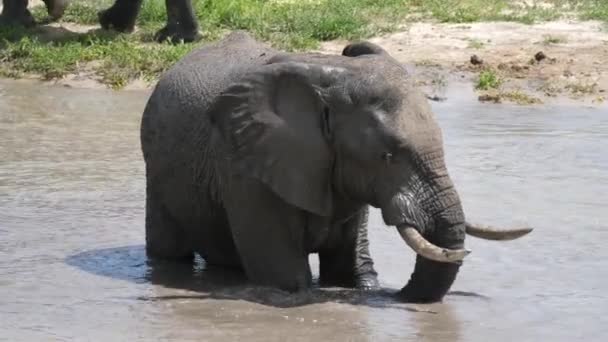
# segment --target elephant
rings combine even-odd
[[[192,42],[200,39],[197,20],[193,9],[191,0],[166,0],[167,24],[155,34],[155,39],[160,42],[167,40],[176,43],[181,41]],[[135,22],[141,7],[143,0],[116,0],[112,6],[98,13],[99,22],[103,29],[112,29],[119,32],[131,33],[134,29]],[[35,20],[27,8],[29,0],[3,0],[3,11],[0,17],[0,23],[19,24],[28,27],[35,25]],[[61,18],[70,0],[44,0],[50,19],[55,20]]]
[[[291,293],[307,290],[313,285],[308,255],[319,254],[319,284],[364,289],[378,289],[378,279],[369,250],[367,223],[369,207],[380,208],[385,225],[396,227],[404,242],[417,253],[414,270],[408,282],[396,295],[401,302],[440,302],[451,286],[469,250],[464,248],[465,234],[491,240],[512,240],[531,232],[532,228],[501,229],[471,224],[466,221],[460,199],[447,171],[440,128],[424,95],[415,86],[405,68],[380,46],[366,41],[349,43],[340,55],[280,52],[244,33],[236,30],[219,41],[198,48],[182,58],[161,75],[146,103],[141,120],[140,141],[145,167],[146,188],[145,211],[145,238],[147,255],[153,259],[191,262],[197,253],[210,265],[241,269],[252,284],[282,289]]]

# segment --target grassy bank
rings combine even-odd
[[[582,19],[596,19],[608,21],[608,2],[604,0],[563,0],[518,2],[503,0],[309,0],[199,0],[194,2],[204,41],[193,44],[170,45],[151,43],[151,37],[165,22],[164,0],[145,0],[138,21],[139,30],[131,35],[119,35],[94,29],[77,33],[64,28],[39,28],[28,30],[0,27],[0,75],[18,77],[25,73],[41,74],[43,78],[55,78],[71,73],[90,73],[114,88],[120,88],[132,79],[141,77],[152,79],[185,54],[200,44],[217,39],[230,30],[243,29],[281,49],[298,50],[313,48],[321,41],[337,39],[360,39],[395,30],[407,21],[434,20],[442,22],[511,21],[530,23],[555,19],[566,16]],[[108,6],[112,1],[73,0],[62,22],[83,25],[97,25],[97,11]],[[44,7],[36,7],[33,12],[39,20],[45,17]]]

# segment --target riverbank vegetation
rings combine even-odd
[[[145,0],[137,24],[138,30],[131,35],[116,34],[98,29],[96,12],[109,5],[111,1],[73,0],[60,23],[28,29],[0,27],[0,75],[7,77],[21,77],[28,74],[34,74],[46,79],[60,78],[68,74],[86,74],[114,88],[120,88],[136,78],[153,79],[185,54],[201,44],[218,39],[231,30],[243,29],[278,48],[289,50],[304,50],[316,48],[320,42],[337,39],[355,40],[403,29],[408,22],[428,20],[453,23],[462,23],[480,21],[514,21],[528,24],[567,17],[583,20],[590,19],[608,21],[608,2],[604,0],[574,0],[520,1],[498,0],[490,2],[482,0],[245,0],[194,0],[203,40],[192,44],[157,44],[152,41],[153,33],[165,24],[164,0]],[[33,7],[34,16],[42,21],[46,14],[44,6]]]

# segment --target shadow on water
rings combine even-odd
[[[396,290],[385,288],[375,291],[362,291],[354,289],[313,287],[310,291],[295,294],[271,288],[253,286],[247,282],[245,275],[239,270],[207,266],[198,255],[194,264],[160,261],[148,259],[143,245],[134,245],[114,248],[98,249],[79,253],[66,258],[67,264],[87,272],[101,276],[142,284],[147,283],[164,287],[190,291],[198,293],[194,295],[140,296],[137,300],[148,301],[159,301],[183,299],[205,299],[244,300],[264,305],[282,308],[295,307],[328,302],[341,303],[379,308],[390,308],[409,311],[436,314],[436,311],[410,307],[398,302],[395,297]]]

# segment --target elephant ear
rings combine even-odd
[[[230,150],[232,172],[248,177],[256,178],[271,188],[274,193],[287,202],[304,210],[323,216],[330,216],[332,209],[331,172],[333,157],[327,140],[330,134],[328,113],[321,95],[322,90],[318,86],[329,68],[292,62],[266,65],[259,70],[245,75],[241,80],[224,91],[215,102],[212,108],[211,117],[219,129]]]

